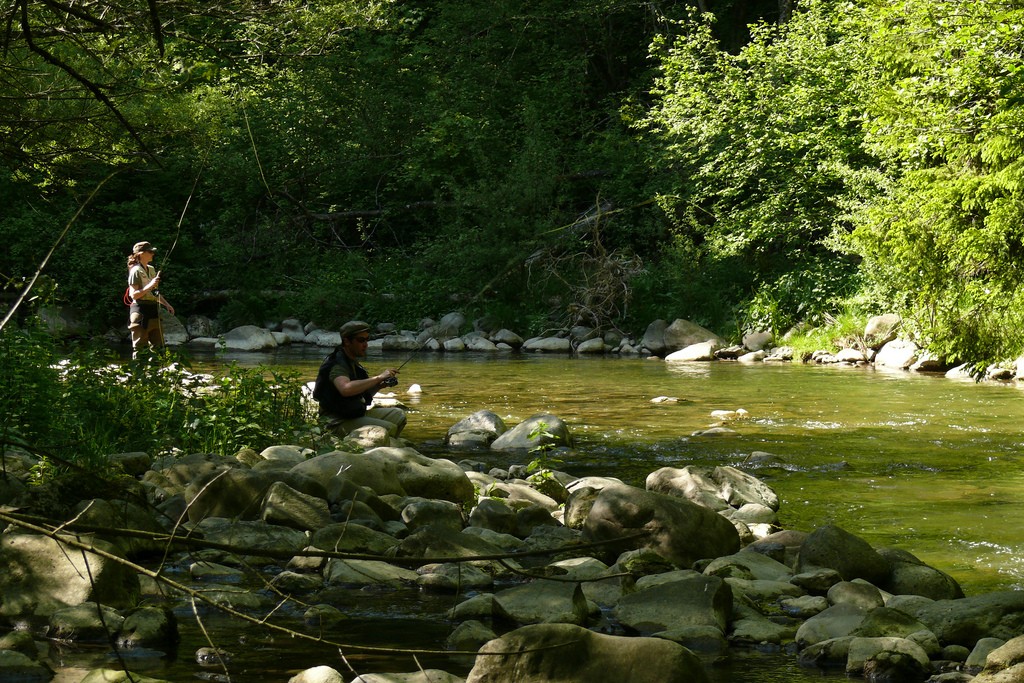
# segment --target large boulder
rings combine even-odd
[[[0,680],[7,681],[16,681],[20,683],[45,683],[53,679],[54,673],[48,666],[33,659],[23,653],[12,650],[0,650]]]
[[[491,341],[497,345],[505,345],[512,348],[517,348],[521,347],[524,341],[522,337],[514,332],[505,328],[501,328],[490,337]]]
[[[341,345],[341,337],[339,332],[334,330],[313,329],[307,332],[305,339],[305,343],[314,345],[320,347],[328,347],[333,348]]]
[[[588,607],[586,599],[579,583],[560,581],[537,580],[509,588],[496,593],[494,597],[511,619],[521,624],[544,623],[565,623],[585,625],[588,617]]]
[[[432,526],[439,526],[455,532],[460,532],[466,526],[461,506],[449,501],[413,498],[402,509],[402,520],[409,532],[412,533],[421,528]]]
[[[603,489],[595,499],[583,527],[584,538],[589,541],[622,541],[608,545],[608,551],[614,553],[645,547],[651,549],[678,566],[688,568],[699,559],[714,558],[739,551],[740,542],[737,530],[728,520],[709,509],[683,499],[624,485],[612,485]]]
[[[720,557],[713,560],[704,568],[703,573],[708,576],[717,576],[723,578],[733,578],[751,580],[778,581],[789,582],[793,575],[791,568],[767,555],[752,550],[748,547],[735,554]]]
[[[321,665],[304,670],[289,679],[287,683],[346,683],[346,678],[336,670],[326,665]]]
[[[166,494],[171,495],[183,493],[186,487],[200,478],[216,472],[239,466],[239,462],[233,458],[208,454],[191,454],[180,458],[171,457],[161,458],[154,462],[152,468],[143,475],[142,479],[143,483],[163,490]]]
[[[73,641],[79,643],[109,643],[112,636],[121,629],[124,619],[115,609],[109,606],[89,602],[63,608],[50,615],[46,635],[59,641]]]
[[[350,519],[343,522],[329,524],[315,531],[312,535],[312,543],[314,547],[330,550],[336,552],[382,555],[389,552],[393,547],[398,545],[399,541],[389,534],[375,530],[361,524],[355,523]]]
[[[864,540],[834,525],[827,525],[810,533],[801,546],[797,561],[797,573],[804,573],[816,568],[826,568],[836,570],[845,581],[861,578],[877,586],[886,581],[890,573],[890,563]]]
[[[180,638],[174,613],[171,609],[158,607],[150,605],[145,605],[132,610],[125,616],[116,640],[119,649],[145,648],[164,649],[172,647],[179,642]]]
[[[900,606],[900,608],[927,626],[943,644],[957,644],[972,648],[980,639],[988,637],[1010,640],[1024,632],[1024,591],[1000,591],[959,599],[931,601],[923,600]]]
[[[219,334],[220,330],[216,322],[206,316],[194,314],[188,317],[185,324],[187,335],[191,338],[201,338],[199,337],[214,338]]]
[[[301,343],[305,341],[306,334],[304,326],[300,320],[292,318],[282,320],[280,333],[285,340],[289,343]]]
[[[657,584],[626,595],[619,602],[615,609],[616,616],[621,623],[640,634],[649,635],[664,632],[691,632],[696,627],[713,627],[724,633],[733,607],[732,589],[720,578],[687,571],[681,572],[679,579]]]
[[[137,574],[114,559],[81,550],[46,536],[11,533],[0,535],[0,616],[47,615],[59,609],[92,601],[115,607],[128,607],[137,599],[140,588]],[[91,545],[117,558],[117,550],[110,544],[93,538]]]
[[[272,484],[268,490],[264,499],[260,518],[270,523],[282,525],[304,530],[317,530],[330,523],[331,517],[327,501],[323,498],[309,495],[296,490],[283,482],[278,481]]]
[[[901,317],[897,314],[884,314],[871,317],[866,324],[864,332],[864,336],[865,342],[870,348],[877,349],[887,343],[896,339],[899,328],[902,322]]]
[[[920,645],[909,639],[893,637],[857,637],[850,642],[846,667],[847,675],[864,675],[868,681],[920,681],[926,677],[931,668],[929,657]]]
[[[465,350],[469,351],[494,353],[500,350],[498,346],[486,338],[472,333],[462,338]]]
[[[715,352],[721,346],[715,342],[709,341],[705,341],[688,345],[681,349],[672,352],[665,356],[665,362],[681,362],[710,361],[715,359]]]
[[[676,319],[664,330],[664,338],[665,350],[670,353],[694,345],[709,342],[718,349],[726,344],[718,335],[695,323],[682,319]]]
[[[307,534],[299,530],[258,521],[242,521],[225,518],[210,517],[197,524],[195,528],[205,540],[215,543],[223,544],[239,550],[247,551],[258,557],[288,557],[297,553],[307,546]]]
[[[344,480],[368,488],[378,495],[395,494],[402,496],[418,496],[462,503],[471,500],[474,495],[473,484],[459,466],[449,460],[429,458],[410,448],[381,447],[359,454],[336,451],[317,456],[294,466],[290,471],[308,476],[322,483],[329,492],[338,486],[337,480]]]
[[[874,361],[876,367],[883,367],[904,370],[910,367],[917,361],[920,351],[919,347],[913,341],[896,339],[885,344],[881,348],[876,355]]]
[[[602,338],[593,338],[579,344],[576,348],[576,353],[579,355],[593,355],[605,353],[609,348],[604,342]]]
[[[676,643],[662,639],[601,635],[578,626],[566,624],[542,624],[523,627],[489,642],[482,647],[465,683],[668,683],[707,683],[708,679],[700,660],[691,651]]]
[[[517,450],[526,450],[544,446],[572,446],[572,438],[566,423],[555,415],[547,414],[538,414],[532,416],[499,436],[491,443],[491,449],[500,451]]]
[[[974,680],[977,683],[1016,683],[1024,679],[1024,636],[1019,636],[992,650],[987,656],[984,668]]]
[[[159,679],[150,677],[122,669],[113,669],[97,668],[89,671],[84,677],[79,680],[79,683],[170,683],[165,679]]]
[[[753,542],[746,546],[744,549],[766,555],[791,568],[795,566],[800,547],[806,538],[808,534],[804,532],[793,530],[782,530],[774,533],[766,537]]]
[[[443,527],[427,526],[404,538],[394,552],[396,557],[414,557],[440,559],[461,559],[479,556],[494,556],[506,554],[503,548],[475,534],[462,532],[455,532]]]
[[[526,340],[521,347],[523,351],[557,353],[572,353],[572,344],[570,339],[566,337],[538,337]]]
[[[133,530],[162,535],[164,531],[151,510],[130,501],[116,500],[92,499],[87,501],[82,501],[72,509],[77,523],[83,526],[111,530],[97,536],[115,545],[126,558],[133,558],[157,552],[164,547],[157,541],[122,533],[116,530]]]
[[[455,562],[457,563],[434,563],[421,566],[416,570],[418,584],[422,590],[427,591],[457,594],[463,591],[478,590],[488,590],[493,587],[494,579],[490,574],[471,564],[467,563]]]
[[[744,348],[753,352],[764,351],[768,349],[774,340],[774,336],[772,332],[768,331],[750,331],[743,335],[741,343]]]
[[[251,325],[244,325],[232,329],[222,335],[221,339],[226,349],[231,350],[252,351],[276,348],[278,344],[272,333],[267,329]]]
[[[453,674],[437,669],[422,669],[418,671],[407,673],[378,673],[362,674],[353,679],[350,683],[464,683],[464,679]],[[320,681],[311,681],[303,680],[294,683],[321,683]],[[330,683],[326,681],[322,683]]]
[[[190,522],[197,522],[209,517],[225,517],[252,520],[259,516],[263,497],[275,480],[274,476],[269,472],[238,467],[208,473],[197,478],[186,486],[185,494]]]
[[[724,510],[730,507],[738,509],[748,504],[757,503],[777,512],[780,504],[777,494],[768,486],[756,478],[733,467],[721,466],[710,468],[687,467],[681,468],[664,467],[650,473],[646,479],[646,488],[651,491],[682,497],[714,510]]]
[[[666,321],[659,319],[650,323],[646,329],[641,341],[642,346],[655,355],[664,355],[666,350],[665,335],[668,325]]]
[[[799,628],[796,635],[796,643],[801,649],[835,639],[852,636],[865,619],[868,611],[863,608],[852,604],[841,604],[831,606],[806,620]]]
[[[457,447],[487,447],[498,437],[507,431],[507,427],[502,418],[492,411],[488,410],[480,410],[454,424],[448,429],[445,439],[446,445]]]
[[[888,592],[898,595],[920,595],[934,600],[955,599],[964,598],[964,593],[958,582],[951,576],[924,563],[912,554],[903,550],[888,548],[882,548],[877,551],[887,560],[891,568],[889,578],[879,586]]]
[[[324,581],[331,586],[391,586],[395,587],[405,584],[415,584],[420,576],[415,571],[395,566],[386,562],[370,560],[346,560],[334,558],[329,560],[324,570]]]
[[[459,336],[461,330],[466,324],[466,318],[461,312],[452,312],[443,316],[440,321],[435,324],[427,330],[430,336],[440,341]]]
[[[517,529],[517,514],[511,507],[499,499],[491,497],[482,497],[470,513],[468,522],[471,527],[477,527],[505,534],[514,534]]]
[[[163,334],[164,343],[169,346],[178,346],[184,344],[189,340],[190,336],[184,324],[176,317],[171,314],[161,307],[159,310],[161,330]]]

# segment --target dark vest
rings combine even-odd
[[[350,419],[362,417],[373,400],[373,390],[352,396],[343,396],[331,380],[330,375],[334,366],[340,363],[344,364],[347,370],[347,376],[352,380],[367,379],[369,376],[366,370],[358,363],[353,361],[341,350],[337,350],[326,357],[318,371],[313,391],[313,397],[320,405],[321,414],[337,418]]]

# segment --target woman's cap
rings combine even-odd
[[[357,334],[363,332],[367,332],[370,330],[370,326],[366,323],[362,321],[351,321],[344,324],[340,329],[340,335],[342,339],[347,339],[353,337]]]
[[[157,248],[153,246],[147,241],[143,241],[135,244],[133,248],[133,253],[137,254],[145,252],[155,252]]]

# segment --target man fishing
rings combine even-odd
[[[326,427],[344,435],[361,426],[376,425],[384,427],[391,436],[399,436],[406,424],[407,418],[404,410],[396,407],[371,406],[375,395],[380,388],[397,384],[398,369],[390,368],[371,378],[358,360],[366,356],[369,339],[369,325],[361,321],[350,321],[341,327],[341,343],[324,361],[319,369],[314,387],[313,396],[319,403],[320,416],[328,420]]]
[[[135,244],[127,262],[128,272],[128,290],[127,295],[130,305],[129,327],[133,349],[133,358],[137,358],[139,350],[147,345],[153,349],[163,347],[164,341],[159,316],[159,306],[164,306],[172,316],[175,310],[159,292],[160,273],[151,265],[156,249],[147,240]]]

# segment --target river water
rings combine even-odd
[[[833,523],[878,545],[898,546],[957,578],[968,595],[1024,585],[1024,470],[1022,466],[1024,399],[1015,384],[976,383],[901,372],[883,372],[864,367],[714,363],[673,364],[637,358],[451,354],[416,353],[402,371],[396,394],[410,409],[405,435],[426,455],[474,459],[495,467],[523,461],[523,455],[448,453],[442,443],[449,426],[478,410],[492,410],[511,426],[537,413],[552,413],[568,423],[577,443],[562,455],[560,469],[576,475],[605,475],[642,487],[647,473],[664,466],[729,464],[746,469],[772,486],[781,499],[780,519],[783,527],[807,531]],[[453,598],[382,596],[383,605],[363,593],[353,631],[368,642],[409,647],[440,647],[452,627],[443,617]],[[793,655],[733,653],[708,667],[716,682],[800,683],[822,679],[822,672],[799,669]],[[228,362],[295,369],[311,381],[326,350],[299,346],[271,352],[194,358],[198,369]],[[397,660],[366,658],[362,671],[412,671],[418,667],[406,656]],[[399,364],[407,356],[372,354],[364,362],[370,371]],[[750,468],[745,461],[753,452],[769,452],[779,459],[772,467]],[[427,658],[419,661],[466,675],[465,663]],[[712,410],[747,410],[747,417],[723,423],[712,417]],[[708,437],[696,433],[719,424],[735,433]],[[270,647],[268,656],[278,667],[291,660]],[[303,656],[306,665],[339,663]],[[404,390],[417,383],[423,392],[413,397]],[[258,680],[288,680],[277,675]]]

